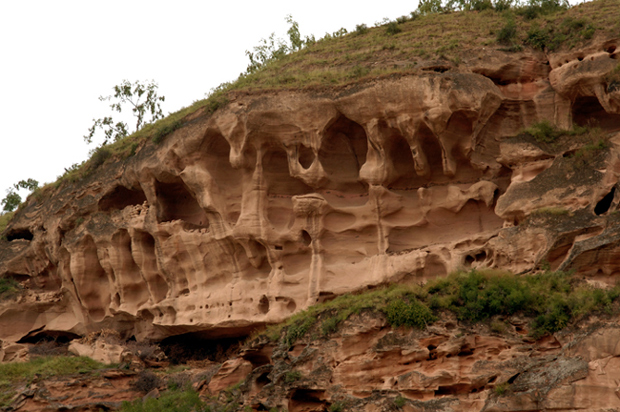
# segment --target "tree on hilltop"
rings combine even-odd
[[[123,80],[122,84],[114,86],[114,95],[98,97],[100,101],[114,101],[109,107],[114,111],[121,113],[126,106],[130,107],[133,114],[136,119],[136,125],[134,130],[130,132],[128,124],[122,120],[117,122],[110,116],[105,117],[98,119],[93,119],[94,123],[92,127],[88,129],[88,134],[84,136],[85,141],[90,144],[98,129],[103,129],[105,138],[102,146],[111,141],[117,141],[140,129],[144,125],[164,117],[161,108],[160,103],[165,101],[165,96],[158,96],[157,92],[158,84],[153,81],[148,82],[142,82],[136,81],[132,83],[127,80]],[[150,120],[146,121],[146,119],[150,114]]]

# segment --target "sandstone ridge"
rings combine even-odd
[[[159,145],[145,145],[133,158],[106,165],[83,181],[62,185],[42,202],[33,195],[8,226],[0,247],[0,275],[14,278],[28,288],[20,297],[0,303],[0,338],[7,344],[48,335],[75,337],[105,328],[115,328],[126,338],[159,340],[192,332],[210,338],[247,335],[254,327],[284,320],[292,314],[331,296],[389,282],[424,281],[460,268],[497,267],[518,272],[533,270],[545,260],[554,269],[572,269],[595,282],[612,283],[617,280],[620,237],[616,189],[620,168],[620,90],[609,85],[606,77],[618,64],[620,39],[599,39],[581,49],[559,54],[495,52],[476,56],[456,66],[448,62],[422,66],[416,75],[387,78],[330,91],[289,91],[239,95],[212,115],[196,113]],[[553,143],[540,142],[520,131],[542,120],[567,130],[575,125],[599,128],[578,137],[566,134]],[[597,147],[593,136],[605,142]]]

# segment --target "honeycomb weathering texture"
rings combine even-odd
[[[522,272],[534,269],[545,260],[555,269],[575,269],[595,281],[613,282],[619,272],[620,236],[615,189],[620,169],[617,144],[620,127],[620,92],[607,86],[605,77],[618,63],[610,40],[546,60],[544,54],[497,54],[466,62],[443,73],[431,71],[322,93],[294,91],[239,95],[213,115],[197,114],[158,146],[146,145],[131,159],[103,166],[94,176],[61,187],[42,203],[33,196],[12,221],[0,246],[0,274],[14,278],[29,287],[19,300],[0,303],[0,340],[15,341],[39,334],[82,334],[108,326],[128,337],[158,339],[196,331],[212,337],[243,335],[256,326],[279,321],[330,296],[390,282],[425,281],[461,268],[492,267]],[[575,155],[588,141],[567,135],[556,144],[541,144],[519,131],[543,119],[561,127],[597,124],[610,142],[607,148],[591,150],[587,158]]]

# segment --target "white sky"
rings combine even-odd
[[[0,199],[4,198],[7,189],[20,180],[34,178],[41,184],[54,181],[67,167],[85,160],[95,144],[87,145],[83,139],[94,119],[109,115],[108,105],[98,100],[98,96],[112,94],[112,87],[124,80],[154,80],[159,83],[159,93],[167,98],[162,108],[166,115],[203,98],[210,89],[225,81],[233,81],[248,65],[246,53],[274,31],[278,37],[286,38],[286,15],[290,13],[299,24],[302,36],[313,34],[318,38],[344,27],[350,31],[361,22],[371,26],[386,17],[393,19],[417,9],[417,0],[376,1],[330,0],[298,1],[255,0],[221,1],[207,0],[148,1],[140,0],[73,1],[67,0],[0,0]]]
[[[95,119],[109,114],[107,103],[98,101],[98,96],[112,94],[112,87],[125,79],[132,81],[153,79],[159,83],[159,94],[167,97],[162,107],[166,115],[205,97],[205,93],[222,82],[235,80],[249,63],[245,53],[273,32],[279,37],[286,38],[286,15],[290,13],[299,24],[302,36],[314,34],[317,39],[342,27],[353,30],[358,23],[370,26],[386,17],[393,19],[417,9],[417,0],[380,2],[339,0],[292,1],[206,0],[149,1],[135,0],[78,1],[60,0],[11,1],[1,0],[0,5],[0,199],[4,198],[7,189],[19,180],[34,178],[41,184],[54,181],[71,165],[85,160],[95,144],[87,145],[82,138]]]

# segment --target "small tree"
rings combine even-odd
[[[114,93],[113,95],[99,97],[99,101],[114,101],[109,107],[120,114],[125,106],[129,105],[133,114],[136,119],[136,124],[134,132],[138,130],[147,123],[152,122],[164,117],[159,103],[165,101],[165,96],[158,96],[157,93],[158,84],[153,81],[146,83],[142,83],[138,81],[132,83],[124,79],[121,84],[113,87]],[[91,143],[95,134],[98,129],[103,129],[105,137],[103,145],[107,144],[110,140],[117,141],[125,137],[130,134],[129,127],[126,122],[121,121],[115,122],[111,116],[98,119],[93,119],[94,123],[89,132],[84,138],[87,143]],[[144,120],[150,115],[151,117],[148,122]]]
[[[7,190],[7,195],[0,203],[3,207],[3,212],[11,212],[17,208],[21,204],[22,200],[21,196],[15,191],[21,189],[26,189],[32,192],[38,188],[38,181],[30,178],[29,179],[20,181]]]

